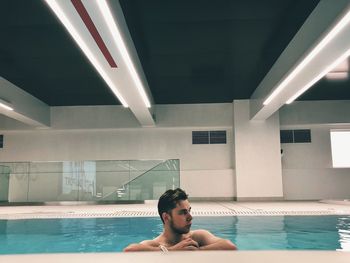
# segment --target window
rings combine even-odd
[[[3,148],[3,135],[0,135],[0,148]]]
[[[333,163],[333,168],[343,168],[350,167],[350,130],[331,130],[330,134],[331,140],[332,164]]]

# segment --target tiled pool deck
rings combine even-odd
[[[227,215],[250,216],[258,215],[261,216],[284,215],[321,215],[350,214],[350,202],[344,202],[332,203],[331,201],[319,202],[307,202],[303,201],[297,202],[291,202],[288,201],[284,202],[191,202],[193,216],[223,216]],[[18,219],[41,218],[51,218],[112,217],[158,216],[157,209],[157,201],[149,201],[144,204],[120,204],[98,205],[56,205],[34,206],[0,206],[0,219]]]

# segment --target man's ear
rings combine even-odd
[[[168,221],[169,219],[169,214],[167,212],[163,212],[162,214],[162,218],[164,222]]]

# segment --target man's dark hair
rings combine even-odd
[[[173,189],[168,190],[159,198],[158,205],[158,212],[163,223],[164,223],[164,221],[161,215],[165,212],[169,213],[172,209],[174,209],[179,201],[188,199],[188,196],[185,191],[179,188],[178,188],[174,190],[171,190]]]

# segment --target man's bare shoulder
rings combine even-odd
[[[140,243],[140,244],[152,246],[158,247],[159,246],[161,242],[160,243],[160,238],[159,236],[157,237],[152,240],[145,240],[141,242]]]
[[[141,243],[136,243],[128,245],[123,251],[126,252],[143,251],[157,251],[160,244],[158,243],[157,238],[153,240],[146,240],[139,242]]]
[[[195,230],[191,231],[191,236],[212,236],[214,235],[210,232],[204,229],[197,229],[199,230]]]
[[[140,244],[152,246],[159,246],[159,242],[155,240],[145,240],[141,242],[140,243]]]
[[[217,237],[210,232],[206,230],[202,229],[198,229],[191,232],[191,236],[195,241],[199,243],[200,246],[206,245],[210,243],[214,242],[220,239],[220,238]]]

